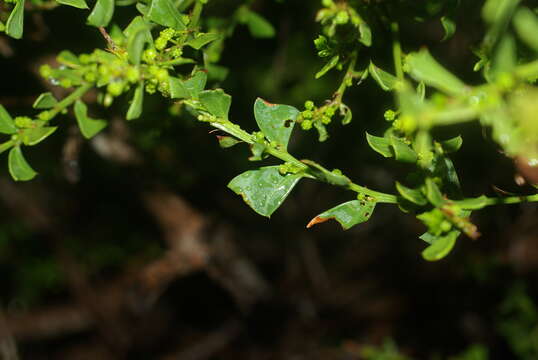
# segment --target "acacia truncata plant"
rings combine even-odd
[[[476,53],[479,59],[473,70],[482,72],[484,83],[475,85],[466,84],[438,62],[426,49],[404,52],[400,43],[397,14],[412,7],[418,21],[427,17],[439,18],[448,39],[457,30],[453,17],[457,12],[459,0],[430,1],[428,6],[403,2],[322,0],[316,19],[321,24],[321,33],[313,40],[319,56],[327,61],[314,76],[320,78],[330,71],[341,71],[342,80],[331,98],[320,105],[306,99],[303,111],[288,105],[274,104],[259,98],[254,102],[254,119],[259,131],[247,132],[228,118],[232,99],[223,89],[206,89],[208,81],[223,79],[228,71],[217,63],[226,41],[239,25],[246,25],[253,37],[272,37],[276,32],[269,22],[251,9],[252,1],[240,3],[229,19],[204,18],[203,11],[209,0],[150,0],[144,1],[96,0],[87,18],[87,25],[99,28],[108,43],[107,48],[77,55],[65,50],[57,56],[58,67],[43,65],[39,73],[49,81],[70,91],[61,101],[48,92],[40,95],[33,104],[35,116],[13,116],[0,104],[0,132],[8,137],[0,145],[0,152],[8,152],[8,169],[14,180],[27,181],[38,175],[22,154],[24,147],[37,145],[55,132],[58,116],[74,116],[84,138],[91,138],[107,127],[107,120],[91,118],[82,96],[92,89],[99,91],[98,103],[107,108],[120,96],[130,96],[131,100],[124,118],[133,121],[142,115],[145,94],[158,94],[187,109],[200,121],[227,134],[217,138],[224,149],[240,143],[249,144],[251,161],[261,161],[269,157],[281,160],[281,164],[247,171],[233,178],[227,186],[260,215],[270,217],[302,179],[312,179],[350,190],[350,200],[318,214],[307,224],[308,228],[330,219],[337,220],[345,230],[368,220],[378,204],[393,204],[422,221],[428,231],[419,237],[427,244],[422,254],[426,260],[439,260],[449,253],[462,233],[473,240],[480,235],[470,218],[471,212],[491,205],[538,201],[538,193],[492,198],[484,196],[469,198],[462,194],[456,167],[449,156],[461,147],[464,138],[435,139],[432,129],[476,120],[485,127],[507,156],[516,159],[529,181],[535,183],[538,163],[538,89],[535,84],[538,74],[538,17],[535,9],[527,8],[520,0],[486,0],[481,13],[487,29]],[[355,183],[338,169],[330,170],[311,160],[300,160],[288,152],[288,144],[295,125],[306,131],[315,128],[322,143],[329,138],[328,127],[336,116],[345,125],[353,121],[350,107],[343,102],[346,89],[363,83],[370,76],[381,89],[394,93],[394,107],[386,111],[384,116],[390,125],[382,135],[366,134],[363,139],[379,155],[408,165],[409,177],[394,184],[394,194],[376,191]],[[0,7],[0,30],[17,40],[23,36],[25,0],[4,0]],[[64,4],[88,12],[86,0],[31,0],[31,10],[45,11]],[[373,45],[390,48],[394,62],[393,70],[379,68],[366,50]],[[135,6],[139,13],[123,30],[114,24],[115,9],[120,6]],[[377,34],[392,33],[392,41],[387,44],[377,43]],[[191,67],[187,74],[178,70],[180,65]]]

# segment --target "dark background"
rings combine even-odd
[[[537,309],[535,305],[538,244],[537,206],[533,204],[490,207],[471,216],[483,235],[475,242],[461,236],[454,251],[444,260],[432,264],[421,259],[423,225],[393,206],[379,205],[369,222],[343,232],[337,223],[326,223],[307,230],[304,225],[322,211],[355,197],[353,193],[304,179],[270,220],[257,215],[225,186],[237,174],[260,165],[248,161],[248,148],[241,145],[223,151],[208,128],[188,115],[170,116],[169,103],[157,96],[146,96],[144,117],[128,124],[122,118],[128,103],[121,99],[109,109],[93,106],[91,112],[111,122],[100,143],[115,150],[111,154],[100,151],[97,141],[81,141],[71,115],[53,120],[62,126],[55,135],[25,153],[40,175],[30,183],[12,183],[5,163],[0,178],[0,295],[3,329],[10,329],[22,359],[360,359],[369,345],[380,346],[391,339],[412,359],[447,359],[478,343],[489,349],[490,359],[538,359]],[[318,2],[290,1],[257,1],[254,7],[277,28],[277,37],[263,40],[252,38],[246,27],[238,27],[227,43],[221,64],[231,69],[229,77],[220,86],[233,96],[231,118],[249,131],[255,130],[252,109],[256,97],[301,108],[305,100],[324,101],[336,90],[341,74],[335,71],[316,81],[313,74],[322,66],[312,42],[321,29],[314,20]],[[367,147],[364,131],[379,135],[387,126],[382,114],[394,101],[370,79],[348,91],[344,101],[353,109],[354,121],[345,127],[335,121],[329,126],[330,140],[318,144],[315,132],[295,131],[289,151],[298,157],[312,159],[331,168],[339,168],[358,184],[393,193],[393,184],[410,169],[381,157]],[[98,31],[85,25],[85,11],[63,7],[48,12],[27,14],[24,40],[2,39],[0,102],[13,114],[33,116],[31,105],[37,95],[51,88],[37,76],[37,66],[51,61],[64,48],[79,53],[106,46]],[[471,85],[480,83],[480,74],[471,72],[476,59],[470,50],[478,45],[483,33],[479,4],[465,3],[457,14],[458,31],[450,41],[440,43],[443,33],[438,17],[417,24],[402,12],[402,45],[405,52],[425,46],[451,70]],[[493,195],[492,186],[521,194],[532,190],[515,185],[513,161],[503,156],[478,123],[437,130],[439,140],[463,133],[464,146],[453,158],[466,196]],[[373,35],[375,46],[363,54],[364,64],[372,57],[378,65],[391,70],[389,35],[381,30]],[[135,12],[122,7],[115,15],[122,27]],[[206,11],[220,15],[234,4],[215,4]],[[395,356],[368,359],[401,359]]]

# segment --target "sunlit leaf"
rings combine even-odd
[[[172,28],[176,30],[185,30],[186,27],[181,18],[181,15],[174,5],[172,1],[168,0],[152,0],[150,8],[147,14],[148,18],[152,21],[158,24],[163,26]]]
[[[395,156],[394,155],[393,151],[391,149],[391,142],[387,139],[383,137],[379,137],[371,135],[368,133],[366,133],[366,138],[369,145],[372,149],[387,158]]]
[[[245,202],[255,211],[261,215],[268,217],[280,206],[303,175],[297,174],[291,174],[281,175],[279,171],[279,166],[271,166],[267,167],[263,167],[257,170],[251,170],[243,173],[234,178],[227,186],[237,194],[242,196]]]
[[[513,20],[516,31],[520,38],[524,42],[535,51],[538,52],[538,16],[529,9],[523,7],[518,9],[515,15]]]
[[[334,55],[322,68],[322,69],[315,74],[315,78],[318,79],[320,78],[337,65],[340,58],[339,55]]]
[[[295,124],[296,117],[298,116],[299,112],[296,108],[288,105],[284,105],[272,104],[260,98],[257,98],[254,105],[254,113],[257,124],[268,140],[273,141],[285,149],[287,147],[291,133]]]
[[[456,30],[456,25],[454,21],[450,18],[446,16],[442,16],[440,20],[443,28],[444,30],[444,35],[441,41],[445,41],[451,38],[454,34]]]
[[[4,107],[0,104],[0,133],[9,134],[13,134],[17,132],[17,128],[15,125],[14,121],[10,115]]]
[[[450,153],[457,152],[461,147],[463,143],[463,140],[461,136],[458,136],[451,139],[445,141],[441,141],[441,145],[445,153]]]
[[[85,0],[55,0],[60,4],[66,5],[81,9],[88,9],[88,6]]]
[[[419,189],[415,189],[409,188],[405,186],[398,182],[396,182],[396,187],[398,191],[402,197],[411,202],[418,205],[423,205],[427,204],[428,200],[426,198]]]
[[[231,96],[227,94],[221,89],[215,90],[209,90],[203,91],[199,93],[199,98],[202,105],[206,108],[209,113],[219,118],[228,119],[228,115],[231,104]]]
[[[90,25],[97,27],[103,27],[108,25],[114,13],[115,4],[114,0],[97,0],[95,5],[87,20]]]
[[[432,178],[426,178],[425,182],[426,188],[426,196],[430,203],[437,207],[440,207],[445,201],[443,196],[439,188]]]
[[[340,223],[344,230],[346,230],[360,223],[367,222],[375,208],[376,202],[367,200],[355,200],[346,202],[328,210],[320,214],[314,218],[307,224],[307,229],[319,223],[325,222],[330,219],[334,219]]]
[[[77,100],[74,106],[74,111],[80,130],[82,134],[85,138],[90,139],[106,127],[107,123],[106,121],[99,119],[93,119],[87,116],[87,107],[81,100]]]
[[[132,100],[126,115],[126,120],[131,120],[139,118],[142,113],[143,108],[144,88],[144,84],[142,81],[135,90]]]
[[[197,35],[196,36],[196,37],[186,42],[185,45],[187,45],[197,50],[198,50],[209,43],[216,40],[220,38],[220,35],[215,33],[201,33]]]
[[[8,168],[11,175],[14,180],[19,181],[27,181],[33,179],[37,174],[31,167],[26,160],[23,155],[20,146],[16,146],[11,149],[8,156]]]
[[[452,95],[459,95],[466,91],[466,85],[459,79],[447,70],[434,59],[426,49],[420,50],[422,51],[412,53],[406,56],[405,61],[406,70],[418,81],[422,81],[431,86]]]
[[[58,127],[50,127],[44,126],[46,127],[39,127],[27,129],[24,130],[21,136],[24,144],[27,145],[35,145],[39,143],[53,133]]]
[[[394,156],[397,161],[405,162],[410,163],[414,163],[417,161],[418,157],[415,151],[407,144],[399,138],[395,136],[390,136],[390,143],[394,152]]]
[[[371,62],[370,63],[369,68],[369,72],[372,77],[378,84],[383,90],[388,91],[392,90],[397,82],[397,78],[391,74],[383,70],[376,66]]]
[[[35,109],[48,109],[54,107],[58,102],[50,92],[46,92],[39,95],[39,97],[37,98],[32,106]]]
[[[11,13],[6,23],[5,28],[6,26],[5,32],[10,36],[16,39],[22,38],[24,26],[24,8],[25,0],[17,0],[16,4]]]
[[[460,231],[456,230],[451,230],[448,234],[440,236],[433,236],[430,234],[427,235],[428,240],[424,240],[431,243],[422,253],[423,259],[430,261],[437,261],[443,258],[450,253],[453,248],[455,244],[456,240],[460,234]]]

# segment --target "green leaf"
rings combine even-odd
[[[374,65],[371,61],[369,67],[369,72],[374,79],[384,91],[391,91],[394,87],[397,81],[398,81],[396,77]]]
[[[482,195],[482,196],[475,198],[468,198],[463,200],[455,201],[454,202],[455,204],[463,209],[468,210],[478,210],[488,205],[488,199],[486,196]]]
[[[366,132],[366,138],[369,145],[373,150],[377,152],[383,156],[387,158],[393,157],[394,155],[393,151],[391,149],[391,142],[387,139],[383,137],[379,137],[371,135],[370,134]]]
[[[190,78],[184,81],[183,84],[188,94],[193,98],[197,99],[200,93],[205,87],[207,80],[207,76],[206,72],[202,71],[198,71]]]
[[[499,75],[510,72],[514,69],[517,64],[517,53],[516,44],[514,38],[509,34],[505,34],[501,39],[495,51],[490,73],[493,78],[497,78]]]
[[[37,174],[26,161],[22,153],[20,146],[16,146],[10,150],[8,157],[8,165],[9,171],[13,179],[17,181],[27,181],[33,179]]]
[[[405,62],[406,71],[410,73],[412,77],[419,81],[423,81],[427,84],[447,93],[453,95],[458,95],[464,93],[467,88],[463,82],[447,70],[434,59],[426,49],[406,55]]]
[[[460,231],[456,230],[451,230],[448,234],[441,236],[437,236],[429,237],[429,241],[433,243],[424,250],[423,249],[422,255],[425,260],[432,261],[437,261],[445,257],[453,248],[455,244],[457,238],[460,234]]]
[[[197,50],[198,50],[209,43],[216,40],[220,38],[220,35],[216,33],[200,33],[196,35],[196,37],[186,42],[185,45],[187,45]]]
[[[55,106],[58,102],[50,92],[46,92],[39,95],[39,96],[35,101],[32,106],[35,109],[49,109]]]
[[[22,132],[22,140],[25,145],[31,145],[29,146],[35,145],[39,143],[53,133],[58,127],[50,127],[44,126],[46,127],[38,127],[34,128],[26,129]]]
[[[426,178],[425,182],[426,188],[426,196],[430,203],[435,206],[438,207],[442,206],[444,204],[445,200],[439,188],[432,178]]]
[[[445,141],[441,141],[441,146],[443,149],[445,153],[453,153],[458,151],[461,147],[463,143],[463,140],[461,136],[458,136],[451,139]]]
[[[394,153],[395,159],[398,161],[410,163],[414,163],[419,159],[415,151],[401,139],[391,135],[390,140]]]
[[[222,118],[228,120],[228,115],[231,104],[231,96],[227,94],[221,89],[215,90],[209,90],[203,91],[199,93],[199,98],[202,105],[206,108],[209,113],[219,118]]]
[[[114,13],[115,4],[114,0],[97,0],[95,5],[87,20],[90,25],[97,27],[104,27],[108,25]]]
[[[220,147],[223,148],[229,148],[241,142],[241,140],[239,140],[233,137],[229,136],[223,136],[217,135],[217,138],[219,142]]]
[[[441,41],[445,41],[451,38],[454,34],[456,30],[456,25],[454,21],[450,18],[446,16],[442,16],[440,20],[443,28],[444,30],[444,35]]]
[[[18,0],[9,17],[6,23],[6,31],[5,29],[6,34],[16,39],[22,38],[24,26],[24,8],[25,0]]]
[[[131,103],[127,112],[126,119],[131,120],[139,118],[142,113],[143,108],[144,88],[144,82],[141,82],[135,90]]]
[[[291,174],[281,175],[279,171],[279,166],[270,166],[268,167],[263,167],[257,170],[251,170],[243,173],[235,177],[227,186],[237,194],[242,196],[244,200],[254,211],[263,216],[270,217],[273,212],[280,206],[303,175],[297,174]]]
[[[426,198],[419,189],[415,189],[409,188],[403,185],[398,182],[396,182],[396,187],[398,191],[402,196],[402,197],[411,202],[415,204],[420,205],[422,206],[427,204],[428,200]]]
[[[271,23],[261,16],[255,12],[249,11],[246,17],[246,23],[252,36],[258,38],[271,38],[275,36],[275,30]]]
[[[172,99],[188,98],[189,94],[187,90],[183,84],[183,82],[181,79],[171,76],[169,78],[169,83],[170,95]]]
[[[538,52],[538,18],[530,9],[522,7],[518,9],[515,15],[513,20],[516,31],[520,38],[525,43],[534,50]]]
[[[181,14],[170,0],[152,0],[150,8],[147,15],[150,20],[158,24],[163,26],[172,28],[176,30],[185,30],[186,27],[181,18]]]
[[[5,108],[0,104],[0,133],[7,134],[13,134],[17,132],[17,128],[12,118]]]
[[[85,0],[56,0],[59,4],[66,5],[81,9],[88,9],[88,6]]]
[[[79,58],[74,54],[70,51],[66,50],[64,50],[59,53],[57,57],[57,61],[61,64],[72,67],[77,67],[81,65]]]
[[[340,223],[344,230],[347,230],[355,225],[368,221],[376,206],[376,201],[361,200],[354,200],[352,201],[346,202],[328,210],[320,214],[314,218],[307,224],[307,229],[319,223],[325,222],[330,219],[334,219]]]
[[[342,125],[346,125],[350,123],[352,120],[352,112],[350,108],[346,105],[345,104],[341,104],[340,109],[340,114],[344,116],[343,117],[341,121],[342,123]]]
[[[127,49],[130,62],[135,65],[139,65],[141,61],[142,53],[144,50],[146,44],[152,44],[152,39],[149,26],[147,24],[141,17],[137,17],[138,21],[133,21],[125,31],[127,38]]]
[[[276,143],[286,149],[288,144],[291,133],[295,124],[296,117],[298,116],[299,112],[296,108],[288,105],[282,105],[272,104],[260,98],[257,98],[254,105],[254,113],[256,121],[260,129],[268,140]]]
[[[322,69],[315,74],[315,78],[318,79],[322,77],[324,75],[331,69],[337,65],[340,58],[339,55],[334,55],[322,68]]]
[[[107,124],[106,121],[98,119],[93,119],[87,116],[87,107],[81,100],[77,100],[74,106],[74,111],[80,130],[82,134],[86,139],[90,139],[106,127]]]
[[[372,42],[372,36],[370,27],[364,22],[363,22],[359,24],[359,32],[360,34],[359,41],[363,44],[368,47],[371,46]]]

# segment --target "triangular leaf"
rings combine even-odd
[[[49,109],[55,106],[58,102],[50,92],[46,92],[39,95],[39,96],[35,101],[32,106],[35,109]]]
[[[80,130],[82,134],[85,138],[90,139],[106,127],[107,124],[106,121],[98,119],[93,119],[87,116],[87,107],[84,103],[79,100],[77,100],[74,106],[74,111]]]
[[[13,134],[17,132],[17,128],[12,118],[5,108],[0,104],[0,133],[9,134]]]
[[[282,175],[279,171],[279,166],[270,166],[268,167],[263,167],[257,170],[251,170],[243,173],[235,177],[227,186],[237,194],[242,196],[245,202],[255,211],[263,216],[270,217],[273,212],[280,206],[303,175],[297,174],[290,174]]]
[[[58,127],[50,127],[44,126],[46,127],[40,127],[25,129],[22,134],[22,140],[25,145],[35,145],[39,143],[53,133]]]
[[[342,226],[344,230],[346,230],[357,224],[365,222],[369,219],[375,208],[376,202],[365,200],[355,200],[346,202],[328,210],[320,214],[314,218],[307,224],[307,229],[319,223],[321,223],[331,219],[338,221]]]
[[[256,121],[260,129],[269,141],[273,141],[285,149],[287,146],[295,123],[296,118],[300,112],[295,108],[288,105],[284,105],[272,104],[261,99],[262,98],[257,98],[254,105],[254,113]]]
[[[228,119],[228,115],[231,104],[231,96],[227,94],[226,95],[222,89],[215,90],[209,90],[203,91],[199,93],[199,98],[202,105],[206,108],[209,113],[219,118]]]
[[[152,21],[158,24],[163,26],[172,28],[176,30],[185,30],[186,27],[181,18],[181,15],[174,5],[171,0],[152,0],[150,8],[147,14],[148,18]]]
[[[18,0],[9,17],[6,23],[6,27],[5,32],[10,36],[16,39],[22,38],[24,26],[24,8],[25,0]]]
[[[9,171],[13,179],[17,181],[27,181],[33,179],[37,174],[31,167],[27,162],[22,153],[20,146],[16,146],[10,150],[8,157],[8,165]]]
[[[87,20],[90,25],[97,27],[103,27],[108,25],[114,13],[115,4],[114,0],[97,0],[95,5]]]

